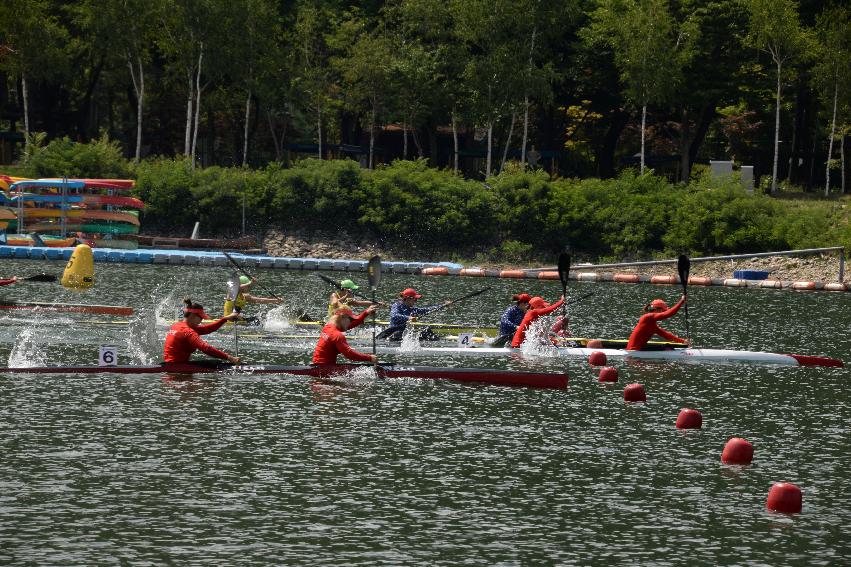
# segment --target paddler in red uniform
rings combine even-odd
[[[670,308],[663,299],[655,299],[650,303],[644,307],[645,314],[641,316],[637,324],[631,334],[626,349],[629,350],[642,350],[647,344],[652,336],[656,334],[668,340],[684,344],[689,344],[688,340],[679,337],[665,330],[658,326],[657,321],[663,320],[672,317],[686,301],[686,297],[684,294],[676,305]]]
[[[544,315],[551,313],[560,307],[564,302],[564,295],[558,301],[549,306],[541,297],[537,296],[529,299],[529,309],[525,312],[524,316],[513,337],[511,346],[515,348],[519,348],[525,339],[528,328],[535,320]]]
[[[342,354],[346,358],[353,361],[376,362],[376,356],[359,352],[350,347],[345,336],[344,332],[362,324],[366,317],[371,314],[377,309],[377,305],[372,305],[355,317],[353,313],[349,308],[344,307],[336,310],[329,321],[323,328],[313,356],[312,363],[317,365],[328,364],[336,364],[338,354]]]
[[[240,362],[240,358],[219,350],[201,339],[200,335],[208,334],[217,330],[226,322],[241,317],[237,312],[221,318],[210,324],[202,325],[202,321],[209,318],[200,304],[194,303],[187,297],[184,301],[184,320],[172,325],[166,337],[164,348],[164,362],[179,363],[188,362],[192,353],[199,350],[210,356],[226,360],[235,364]]]
[[[17,277],[13,276],[13,277],[6,279],[0,279],[0,286],[10,285],[15,283],[18,282]]]

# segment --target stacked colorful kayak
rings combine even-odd
[[[135,237],[139,230],[139,211],[145,207],[142,201],[127,194],[135,183],[131,180],[105,179],[60,179],[14,180],[2,176],[2,187],[9,186],[2,195],[3,201],[0,205],[15,215],[15,219],[6,219],[8,230],[16,230],[19,234],[10,239],[10,243],[28,244],[32,241],[26,235],[33,232],[48,237],[76,237],[93,246],[124,248],[137,248]]]

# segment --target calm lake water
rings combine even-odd
[[[404,360],[436,365],[568,370],[571,385],[563,392],[404,380],[375,380],[365,374],[329,384],[297,376],[209,376],[174,382],[160,376],[0,375],[0,564],[64,565],[129,564],[595,565],[847,565],[851,560],[851,400],[848,369],[614,362],[622,375],[617,385],[601,385],[585,360],[436,359],[423,357]],[[118,345],[122,364],[154,360],[167,327],[161,325],[186,293],[218,314],[228,272],[221,268],[97,265],[97,287],[85,293],[70,292],[55,284],[20,284],[0,289],[4,299],[131,305],[141,312],[130,324],[104,316],[0,312],[0,363],[95,363],[99,345]],[[690,287],[690,329],[696,345],[833,356],[850,362],[851,294]],[[492,291],[433,315],[440,322],[493,325],[514,293],[525,291],[556,299],[560,283],[385,275],[379,296],[388,298],[408,285],[418,288],[426,305],[492,284]],[[575,335],[626,337],[645,302],[657,296],[676,301],[680,287],[571,283],[569,294],[597,293],[571,308]],[[322,317],[329,288],[313,274],[261,270],[261,282],[316,317]],[[286,350],[245,330],[239,352],[250,362],[306,363],[311,353]],[[777,481],[795,482],[803,489],[803,513],[790,516],[765,511],[766,492]],[[743,436],[755,445],[754,463],[746,468],[720,464],[723,445],[731,436]],[[0,274],[61,273],[64,263],[2,260]],[[703,430],[680,432],[673,425],[682,406],[703,411]],[[646,404],[623,404],[622,389],[630,382],[644,383],[649,396]],[[212,342],[229,350],[233,345],[230,332],[220,332]],[[680,335],[686,331],[680,315],[665,326]]]

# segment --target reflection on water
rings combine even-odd
[[[512,564],[669,564],[732,565],[842,565],[851,555],[847,526],[851,520],[848,424],[851,420],[848,369],[613,362],[621,373],[618,384],[600,385],[586,360],[557,358],[486,358],[414,354],[404,363],[568,371],[571,383],[565,392],[474,386],[420,380],[377,379],[371,371],[328,381],[292,376],[205,375],[196,377],[33,375],[0,376],[0,563],[9,564]],[[225,276],[221,268],[105,265],[99,267],[96,298],[33,286],[31,299],[141,306],[138,324],[107,325],[84,322],[92,317],[0,316],[0,356],[9,357],[24,332],[48,363],[95,363],[99,344],[150,345],[152,329],[159,341],[166,328],[157,324],[150,289],[159,297],[188,295],[205,305],[218,305]],[[690,290],[690,328],[697,345],[802,353],[848,358],[847,314],[851,296],[708,288]],[[596,294],[571,307],[572,326],[582,336],[625,337],[649,298],[677,299],[678,287],[598,285]],[[513,292],[554,296],[556,284],[534,281],[494,281],[494,291],[441,311],[441,322],[494,325]],[[305,272],[261,272],[263,284],[320,319],[328,291]],[[470,280],[387,275],[381,285],[387,296],[410,285],[434,297],[457,297],[470,290]],[[308,363],[315,341],[305,341],[303,350],[283,350],[272,341],[244,341],[240,353],[253,363]],[[765,511],[767,491],[776,481],[793,481],[804,490],[804,512],[792,518]],[[732,436],[746,437],[756,448],[753,465],[728,468],[719,462],[724,443]],[[703,413],[703,430],[681,432],[673,426],[681,407],[695,407]],[[623,404],[622,389],[631,381],[644,384],[649,398],[645,404]],[[206,337],[229,349],[233,335],[223,331]],[[665,327],[682,336],[685,321],[675,316]],[[572,282],[568,295],[585,293],[589,286]],[[33,270],[32,261],[7,271]]]

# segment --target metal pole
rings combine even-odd
[[[62,189],[62,196],[61,207],[62,211],[61,216],[61,237],[66,239],[67,233],[67,180],[68,182],[67,176],[63,176]]]
[[[246,197],[244,192],[243,191],[242,198],[242,236],[245,236],[246,230],[246,214],[245,216],[246,208]]]

